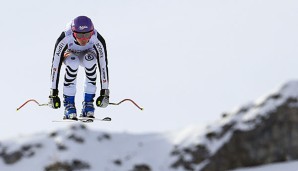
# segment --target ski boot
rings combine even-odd
[[[64,95],[64,104],[65,110],[63,119],[78,120],[77,118],[77,114],[74,100],[76,98],[73,96],[68,96]]]
[[[82,104],[83,106],[82,111],[80,117],[86,117],[94,119],[95,117],[94,118],[94,113],[95,109],[93,104],[94,100],[93,99],[95,96],[95,94],[89,94],[85,93],[84,100]]]

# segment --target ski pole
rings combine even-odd
[[[47,103],[41,104],[34,99],[30,99],[28,100],[21,105],[21,106],[17,108],[17,112],[18,111],[28,103],[30,102],[34,102],[39,106],[48,106],[49,104]],[[138,109],[143,110],[145,109],[141,107],[137,104],[137,103],[130,99],[125,99],[117,103],[109,103],[109,105],[119,105],[124,102],[127,101],[129,101],[135,105]]]
[[[137,103],[130,99],[125,99],[117,103],[108,103],[111,105],[120,105],[122,102],[129,101],[135,105],[135,106],[141,110],[144,110],[144,108],[140,107]]]
[[[41,104],[34,99],[30,99],[28,100],[21,105],[21,106],[17,108],[17,112],[18,111],[24,106],[28,103],[30,102],[34,102],[39,106],[48,106],[49,104],[48,103],[42,104]]]

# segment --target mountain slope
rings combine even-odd
[[[257,167],[245,168],[233,170],[234,171],[279,171],[283,170],[288,171],[297,171],[298,161],[291,161],[289,162],[277,163],[273,164],[269,164]]]
[[[62,168],[72,170],[80,169],[101,170],[132,170],[139,167],[147,167],[156,170],[160,169],[152,165],[148,166],[147,163],[156,163],[156,166],[160,167],[168,158],[167,154],[170,152],[171,144],[166,136],[155,134],[141,135],[119,134],[112,134],[90,130],[83,125],[76,124],[65,130],[60,130],[49,133],[38,134],[31,136],[23,137],[10,141],[3,142],[0,147],[2,160],[0,160],[0,170],[21,170],[25,168],[29,170],[50,170],[56,168]],[[157,151],[159,155],[155,155]]]
[[[298,143],[298,81],[293,81],[286,84],[277,90],[252,103],[243,106],[232,112],[223,114],[223,118],[216,123],[207,127],[205,134],[198,137],[197,141],[187,146],[180,145],[176,150],[177,160],[173,166],[176,168],[182,167],[186,170],[198,170],[198,168],[204,171],[223,170],[232,169],[242,167],[254,166],[268,163],[285,161],[289,160],[298,159],[298,152],[297,154]]]
[[[151,134],[143,134],[110,133],[87,129],[87,125],[79,124],[75,124],[67,129],[62,129],[47,133],[41,133],[4,141],[0,141],[0,170],[11,171],[28,170],[37,171],[44,170],[48,171],[53,170],[97,170],[116,171],[120,170],[127,171],[214,171],[229,170],[244,167],[256,166],[271,163],[298,159],[298,81],[292,81],[266,96],[261,98],[255,102],[249,103],[231,112],[224,113],[220,120],[208,126],[204,130],[197,127],[189,127],[183,130],[169,133]]]

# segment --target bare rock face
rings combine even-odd
[[[233,169],[241,167],[254,166],[270,163],[298,159],[298,106],[296,105],[297,99],[288,99],[287,102],[280,106],[273,112],[269,114],[267,118],[261,118],[262,122],[257,125],[253,130],[247,131],[243,131],[235,130],[229,142],[222,146],[213,156],[209,158],[209,163],[204,167],[203,171],[212,171]]]
[[[16,163],[21,160],[21,159],[27,157],[25,158],[29,158],[35,155],[37,149],[42,148],[42,145],[38,143],[36,144],[31,144],[33,145],[26,144],[28,145],[23,145],[20,149],[10,152],[7,151],[7,147],[4,146],[0,152],[0,158],[2,158],[4,162],[5,163],[11,165]]]
[[[193,147],[187,147],[180,150],[176,148],[172,151],[171,156],[177,156],[178,158],[175,163],[174,163],[169,167],[176,169],[180,167],[184,168],[186,170],[195,170],[194,167],[194,165],[196,165],[200,163],[209,157],[209,152],[206,147],[200,144],[197,145]],[[187,156],[189,157],[184,157]]]
[[[196,146],[182,149],[174,149],[171,155],[174,156],[179,156],[177,160],[170,166],[175,169],[180,167],[185,170],[192,171],[196,170],[196,166],[204,162],[204,165],[199,169],[202,171],[217,171],[228,170],[242,167],[255,166],[271,163],[298,159],[298,98],[288,98],[285,102],[278,106],[273,110],[265,115],[257,115],[254,119],[249,121],[254,124],[253,129],[243,130],[237,128],[235,122],[230,122],[223,126],[220,132],[208,132],[205,137],[211,141],[217,141],[228,132],[232,133],[230,139],[221,146],[214,154],[210,154],[210,151],[204,146],[207,144],[197,144]],[[281,96],[274,96],[276,101]],[[247,110],[243,111],[240,112],[247,112]],[[271,100],[274,97],[270,97]]]
[[[23,156],[23,155],[21,151],[17,151],[10,153],[6,153],[6,151],[3,151],[0,155],[3,159],[3,161],[7,164],[13,164],[19,161]]]

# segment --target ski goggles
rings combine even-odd
[[[74,32],[74,37],[78,39],[90,39],[93,34],[93,31],[85,33]]]

